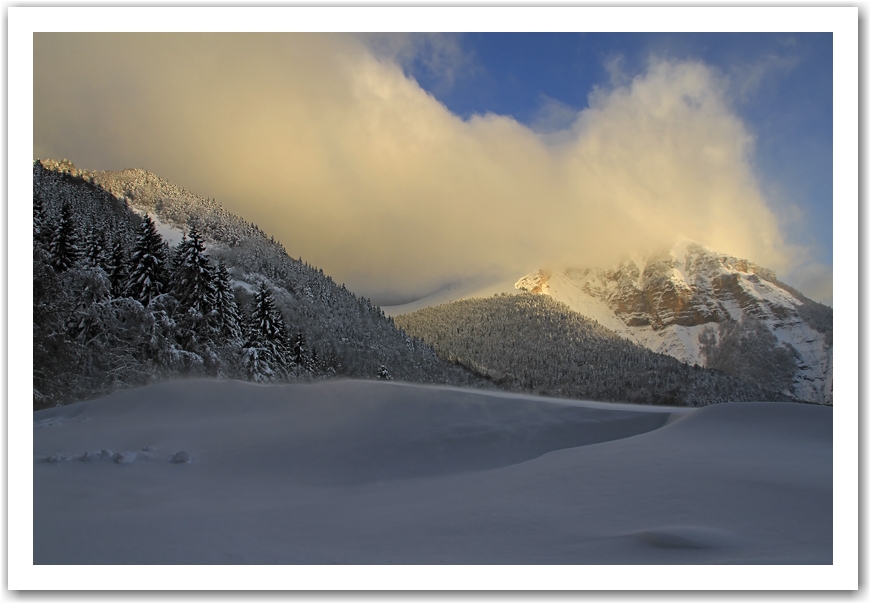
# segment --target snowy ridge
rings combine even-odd
[[[393,317],[414,312],[423,308],[453,301],[465,299],[489,297],[497,294],[510,292],[514,290],[514,279],[483,279],[473,279],[448,285],[422,298],[405,304],[381,307],[385,314]]]
[[[548,295],[624,337],[654,351],[667,354],[687,363],[717,367],[708,356],[711,345],[721,346],[725,336],[742,337],[722,328],[727,325],[761,323],[775,338],[777,347],[788,351],[795,366],[788,386],[783,390],[800,400],[831,404],[832,400],[830,341],[803,318],[804,305],[821,306],[805,298],[800,299],[780,283],[773,272],[748,261],[713,252],[690,240],[684,239],[665,252],[642,257],[633,257],[610,269],[576,268],[532,273],[518,280],[515,287],[520,290]],[[704,338],[713,342],[705,348]]]

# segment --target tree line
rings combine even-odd
[[[724,402],[760,400],[789,400],[784,394],[718,371],[684,363],[672,357],[654,352],[627,340],[548,296],[524,293],[516,295],[501,294],[490,298],[462,300],[423,309],[413,313],[396,317],[396,323],[409,333],[431,343],[442,357],[462,364],[508,389],[562,397],[650,404],[701,406]]]
[[[34,197],[34,246],[34,405],[39,407],[84,392],[146,383],[153,375],[178,373],[243,378],[262,383],[336,371],[329,359],[309,350],[302,330],[291,331],[277,308],[270,287],[260,284],[248,314],[240,309],[225,263],[211,261],[199,232],[192,226],[178,245],[170,249],[158,232],[153,220],[147,214],[136,228],[131,247],[124,243],[132,237],[96,231],[78,232],[69,204],[64,203],[55,222],[46,213],[38,195]]]
[[[146,172],[134,169],[119,173],[86,173],[66,162],[34,161],[33,231],[34,407],[39,408],[88,398],[161,379],[183,376],[208,376],[274,382],[337,376],[493,387],[459,365],[441,361],[429,345],[401,331],[376,305],[339,285],[319,269],[289,257],[283,247],[255,226]],[[162,238],[152,214],[185,233],[178,244],[171,246]]]

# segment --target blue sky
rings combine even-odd
[[[729,82],[729,105],[756,138],[752,166],[766,197],[786,215],[784,226],[789,238],[814,248],[820,261],[832,264],[832,201],[833,197],[832,146],[833,43],[831,33],[764,34],[750,33],[719,34],[613,33],[465,33],[453,40],[462,55],[461,66],[450,71],[450,78],[428,62],[424,52],[406,66],[407,73],[457,115],[464,118],[489,112],[510,116],[533,128],[547,99],[558,101],[577,111],[587,108],[589,93],[597,86],[610,86],[614,65],[624,79],[643,73],[651,56],[662,59],[700,61],[720,72]]]

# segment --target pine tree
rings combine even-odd
[[[272,381],[285,375],[287,366],[286,327],[283,319],[277,309],[271,291],[262,283],[256,296],[247,339],[242,349],[242,364],[248,379],[255,381]]]
[[[129,279],[128,262],[122,241],[119,239],[114,242],[108,256],[106,270],[111,286],[112,297],[117,298],[126,297],[127,286]]]
[[[310,362],[310,358],[307,353],[305,337],[301,330],[299,330],[294,340],[292,351],[292,360],[295,365],[297,370],[302,371],[311,369]]]
[[[270,382],[275,380],[277,376],[273,366],[273,361],[267,355],[266,349],[252,342],[248,342],[242,347],[241,362],[245,378],[250,381],[259,382]]]
[[[252,320],[254,327],[266,340],[274,342],[279,342],[283,345],[287,337],[287,332],[286,325],[280,313],[275,306],[275,302],[270,289],[263,284],[261,284],[256,296],[255,303],[255,307]]]
[[[146,215],[139,228],[133,254],[132,261],[133,268],[129,278],[127,287],[129,295],[147,307],[153,299],[167,291],[167,278],[165,245],[154,224],[150,217]]]
[[[60,220],[52,235],[50,243],[51,262],[56,271],[61,272],[71,268],[78,260],[81,255],[78,237],[76,233],[71,211],[69,204],[63,203]]]
[[[187,233],[182,233],[182,240],[171,250],[170,259],[170,272],[174,275],[178,274],[181,270],[183,257],[187,246]]]
[[[239,342],[242,338],[241,319],[238,306],[232,288],[229,274],[223,262],[219,262],[216,269],[214,282],[215,290],[215,299],[214,312],[216,328],[218,335],[219,343],[228,343]]]
[[[33,200],[33,229],[34,245],[39,245],[46,249],[49,247],[52,233],[46,216],[44,204],[41,195],[34,191]]]
[[[92,267],[102,267],[107,264],[105,256],[104,242],[101,234],[95,229],[91,229],[86,236],[84,242],[84,255],[86,263]]]
[[[204,318],[216,306],[216,296],[214,272],[209,263],[201,237],[195,228],[191,227],[188,238],[179,245],[178,267],[175,277],[174,293],[179,302],[181,311],[192,312]]]

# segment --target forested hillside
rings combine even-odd
[[[491,298],[463,300],[424,309],[394,318],[396,323],[410,334],[431,344],[443,358],[463,364],[507,389],[564,397],[649,404],[668,404],[699,406],[723,402],[761,400],[789,400],[782,394],[761,388],[720,372],[686,364],[664,354],[659,354],[619,337],[611,331],[573,311],[564,304],[546,296],[525,293],[516,295],[499,295]]]
[[[215,376],[262,382],[280,382],[340,376],[493,387],[557,396],[642,403],[699,405],[738,400],[788,400],[772,382],[769,389],[721,372],[688,365],[630,342],[546,296],[523,294],[445,304],[393,319],[316,268],[288,256],[283,246],[255,225],[229,213],[213,200],[203,199],[146,171],[86,172],[67,162],[35,161],[33,169],[34,408],[44,408],[178,376]],[[170,246],[160,233],[178,235],[178,242]]]
[[[283,247],[256,227],[229,213],[213,201],[202,199],[144,171],[88,173],[67,162],[35,161],[33,167],[34,408],[71,402],[158,380],[181,376],[216,376],[267,382],[341,376],[493,387],[465,369],[440,360],[429,346],[407,335],[366,298],[359,298],[314,267],[288,257]],[[185,233],[179,244],[168,246],[152,217]]]

